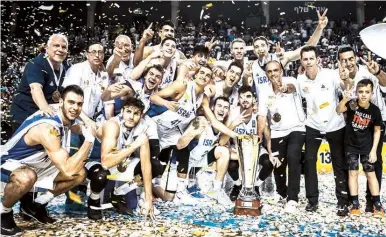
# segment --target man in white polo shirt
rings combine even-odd
[[[374,87],[373,94],[371,100],[371,102],[378,106],[381,112],[383,121],[386,122],[386,107],[384,99],[382,97],[381,90],[386,93],[386,73],[380,69],[380,66],[376,62],[372,60],[370,51],[367,56],[367,61],[361,60],[367,65],[365,66],[357,64],[357,59],[354,52],[353,48],[349,46],[344,46],[339,48],[338,53],[338,59],[341,66],[341,70],[346,71],[345,75],[341,75],[341,79],[345,81],[347,85],[351,85],[350,88],[344,88],[346,89],[355,91],[356,86],[359,81],[366,78],[372,80]],[[379,184],[379,188],[381,188],[382,176],[382,155],[383,139],[385,132],[385,127],[384,122],[381,127],[381,132],[380,141],[377,148],[377,160],[374,164],[375,171]],[[373,212],[373,205],[370,192],[367,185],[366,204],[365,212]]]
[[[344,153],[344,141],[345,123],[343,114],[337,114],[335,109],[339,102],[338,95],[341,91],[341,86],[339,77],[333,70],[320,68],[317,63],[318,59],[317,50],[314,46],[306,46],[301,51],[301,63],[306,72],[298,77],[298,81],[300,89],[299,91],[301,95],[307,101],[307,108],[305,154],[304,166],[306,190],[306,196],[308,200],[307,211],[316,211],[318,207],[318,197],[319,195],[316,165],[317,161],[317,153],[323,137],[327,138],[330,147],[332,164],[334,172],[336,189],[335,193],[338,200],[338,206],[337,215],[345,217],[348,213],[348,176]]]
[[[292,77],[283,77],[283,71],[280,62],[276,61],[269,61],[266,66],[266,74],[270,81],[267,85],[266,89],[259,92],[258,127],[258,134],[261,138],[265,128],[268,116],[271,133],[271,145],[273,153],[278,152],[278,156],[279,160],[274,159],[270,159],[274,168],[274,172],[277,189],[278,194],[283,198],[287,197],[287,204],[285,208],[286,212],[294,213],[297,207],[299,190],[300,192],[301,162],[301,157],[302,147],[305,141],[305,115],[302,106],[302,101],[299,92],[299,88],[297,80]],[[288,162],[288,190],[286,186],[286,172]]]
[[[129,37],[125,35],[118,35],[114,43],[114,48],[113,55],[108,59],[106,67],[108,74],[111,79],[115,79],[114,82],[121,81],[120,77],[127,78],[129,77],[134,67],[133,62],[134,55],[132,52],[133,48],[132,43]],[[116,72],[114,75],[114,71]]]

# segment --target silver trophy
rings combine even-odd
[[[234,213],[237,215],[246,215],[257,216],[261,214],[260,197],[256,192],[254,184],[258,174],[259,148],[261,142],[260,138],[256,135],[248,135],[236,139],[236,146],[238,154],[240,166],[240,170],[242,177],[242,188],[236,201]]]

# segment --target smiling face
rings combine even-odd
[[[232,45],[232,54],[234,58],[234,59],[238,60],[242,60],[244,58],[245,54],[245,43],[239,42],[234,42]]]
[[[145,86],[148,88],[146,89],[152,90],[156,89],[158,87],[162,80],[163,76],[162,72],[153,67],[147,73],[144,78],[145,78]]]
[[[239,103],[242,109],[245,110],[250,109],[253,105],[253,94],[249,91],[242,93],[239,96]]]
[[[229,114],[230,107],[230,103],[227,101],[221,100],[223,99],[218,99],[215,104],[214,107],[213,112],[216,118],[219,122],[223,122],[225,119]]]
[[[258,57],[265,57],[268,53],[268,46],[265,40],[256,40],[253,45],[254,50],[253,48],[254,54]]]
[[[169,37],[174,38],[175,34],[174,33],[174,28],[169,25],[164,25],[160,31],[159,30],[159,35],[161,39],[161,42],[164,38]]]
[[[209,68],[203,67],[201,67],[197,73],[195,75],[195,81],[197,85],[201,87],[205,87],[210,81],[212,76],[212,72]]]
[[[59,36],[56,36],[52,38],[46,50],[47,52],[47,54],[50,60],[57,63],[62,63],[66,57],[68,52],[68,46],[66,42],[63,38]]]
[[[71,92],[66,93],[64,99],[60,99],[59,104],[62,110],[62,113],[64,117],[64,120],[72,121],[79,117],[82,111],[83,102],[84,100],[83,96],[79,95],[74,92],[70,91]]]
[[[162,46],[161,47],[161,52],[163,52],[164,57],[170,58],[174,56],[174,54],[176,51],[176,42],[172,40],[166,40]]]
[[[242,69],[238,67],[233,65],[226,73],[225,78],[225,85],[229,88],[234,87],[239,81],[241,77],[241,75]]]
[[[269,80],[274,84],[281,86],[282,73],[282,69],[278,62],[274,61],[270,61],[266,66],[266,74]]]
[[[196,65],[200,65],[201,66],[206,64],[207,62],[208,56],[202,53],[198,53],[194,55],[193,60]]]
[[[126,128],[131,129],[135,127],[139,122],[142,116],[142,113],[140,109],[134,106],[127,106],[123,108],[121,112],[122,113],[122,117],[124,121],[124,124]]]
[[[356,63],[356,59],[355,55],[353,51],[348,51],[339,54],[339,60],[342,67],[347,68],[350,74],[350,75],[355,74],[356,74],[358,67],[357,69]]]
[[[123,54],[121,56],[121,61],[125,62],[129,61],[131,53],[132,53],[132,45],[131,41],[129,37],[124,35],[121,35],[117,37],[115,41],[115,47],[117,47],[124,50]]]

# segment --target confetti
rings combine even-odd
[[[53,5],[49,6],[45,6],[43,5],[38,8],[39,9],[47,11],[51,11],[54,7]]]
[[[285,15],[285,12],[280,12],[280,15]]]

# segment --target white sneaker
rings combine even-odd
[[[282,204],[284,204],[286,202],[286,198],[283,198],[280,194],[276,193],[275,192],[274,199],[273,197],[275,203]]]
[[[216,191],[212,191],[207,193],[207,197],[208,196],[213,199],[217,201],[220,205],[227,206],[233,206],[234,204],[230,199],[223,188],[220,189]]]
[[[136,210],[135,210],[137,214],[140,214],[141,212],[141,206],[144,204],[145,200],[145,192],[142,192],[138,201]],[[153,204],[154,215],[156,216],[160,214],[160,212]]]
[[[191,205],[196,205],[200,203],[199,199],[195,198],[191,195],[188,193],[187,189],[182,190],[184,191],[177,191],[174,197],[173,202],[178,204]]]
[[[297,207],[298,203],[297,202],[293,200],[289,200],[286,205],[284,209],[284,212],[293,214],[297,211]]]

